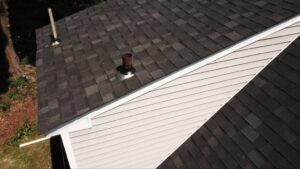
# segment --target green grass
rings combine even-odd
[[[17,77],[9,79],[9,88],[8,92],[0,97],[0,114],[1,112],[3,113],[7,112],[10,108],[13,101],[16,101],[21,100],[26,96],[30,94],[34,96],[35,96],[35,84],[28,79],[28,78],[24,76],[21,76]]]
[[[7,112],[5,111],[9,110],[10,106],[10,100],[8,96],[3,96],[0,100],[0,110],[2,110],[2,112]]]
[[[25,65],[30,64],[29,61],[29,60],[28,56],[24,56],[20,61],[20,62],[21,65]]]
[[[50,169],[51,167],[51,161],[50,152],[49,141],[45,141],[43,142],[37,143],[26,147],[20,148],[16,146],[7,144],[2,145],[0,148],[0,163],[1,169]],[[28,137],[28,139],[31,138],[36,138],[34,137]]]
[[[27,120],[20,128],[15,136],[9,140],[4,144],[0,146],[0,163],[1,169],[50,169],[51,165],[50,146],[49,141],[45,141],[31,145],[21,148],[17,147],[21,143],[31,141],[40,137],[36,133],[36,129],[35,125],[30,123]]]
[[[19,88],[25,86],[26,86],[29,81],[25,76],[18,76],[18,77],[10,79],[10,88]]]
[[[37,134],[36,127],[36,122],[29,122],[29,120],[25,120],[22,125],[14,136],[5,142],[4,144],[0,145],[0,168],[3,169],[51,169],[51,162],[50,145],[49,140],[37,143],[19,149],[19,144],[27,142],[32,141],[41,137],[41,136]],[[13,78],[9,79],[9,89],[7,93],[1,95],[0,100],[0,115],[5,115],[3,116],[4,121],[6,117],[10,112],[10,108],[16,104],[25,101],[26,96],[33,96],[35,99],[36,93],[35,82],[24,76],[20,76]],[[2,133],[0,129],[0,138]]]
[[[16,133],[14,137],[13,137],[9,140],[8,140],[6,144],[11,145],[17,146],[17,145],[21,143],[22,140],[28,140],[26,139],[34,135],[36,130],[36,126],[32,123],[31,123],[27,120],[26,120],[23,125],[19,128],[18,132]]]

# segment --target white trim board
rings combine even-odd
[[[63,125],[49,132],[46,136],[53,136],[58,135],[65,132],[75,131],[77,130],[91,127],[90,119],[98,115],[114,108],[131,100],[152,90],[173,80],[195,70],[212,62],[222,57],[246,46],[276,32],[285,28],[300,21],[300,14],[290,19],[272,27],[262,32],[248,38],[236,44],[226,48],[205,58],[179,70],[171,74],[149,84],[120,98],[115,100],[100,107],[82,116],[76,118],[76,119],[66,123]]]
[[[70,139],[69,134],[68,132],[64,132],[60,134],[62,141],[68,160],[69,164],[71,169],[76,168],[77,168],[77,164],[75,158],[72,146]]]

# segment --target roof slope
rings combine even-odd
[[[207,168],[286,168],[299,168],[300,164],[300,38],[299,38],[269,65],[228,103],[218,112],[202,127],[167,159],[158,169],[181,169],[186,168],[190,169]]]
[[[50,27],[46,26],[41,29],[37,30],[37,62],[38,82],[39,128],[40,132],[46,132],[93,109],[131,92],[143,86],[190,64],[200,60],[220,50],[289,18],[299,13],[300,5],[299,0],[222,0],[211,1],[205,0],[200,1],[192,0],[161,0],[157,1],[135,0],[109,0],[65,18],[57,22],[58,34],[63,43],[56,47],[49,47],[50,39]],[[120,54],[131,51],[135,56],[134,66],[137,70],[136,76],[128,80],[120,81],[116,78],[116,67],[121,64]]]

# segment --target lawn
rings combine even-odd
[[[35,69],[33,66],[25,65],[21,65],[25,71],[25,76],[16,77],[9,79],[9,86],[7,92],[0,94],[0,169],[51,169],[51,164],[50,147],[49,140],[41,142],[21,148],[19,148],[19,144],[31,141],[35,139],[43,137],[44,136],[38,134],[36,129],[37,115]]]
[[[49,169],[51,168],[51,164],[50,147],[49,141],[50,140],[41,142],[21,148],[17,147],[19,143],[26,142],[30,141],[39,137],[33,131],[32,135],[28,136],[26,136],[16,142],[7,141],[6,143],[0,146],[0,163],[1,169]]]

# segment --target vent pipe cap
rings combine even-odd
[[[129,53],[126,53],[121,56],[122,58],[122,65],[117,68],[117,69],[119,72],[119,78],[122,80],[127,79],[132,77],[136,71],[136,70],[133,66],[133,55]]]

